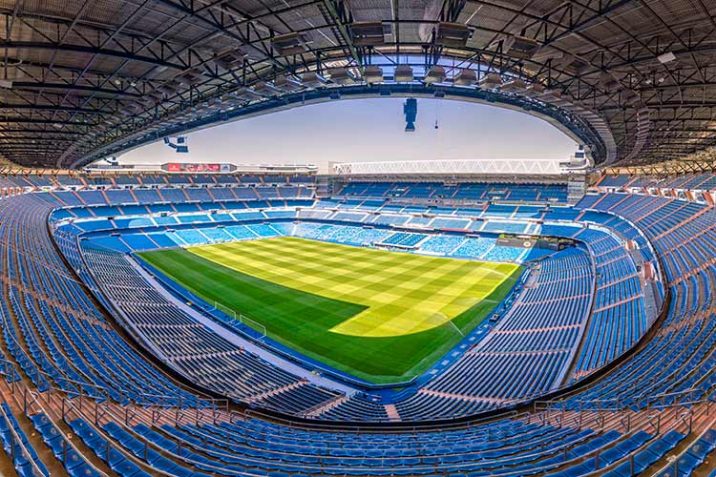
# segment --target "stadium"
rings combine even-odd
[[[9,1],[0,3],[3,17],[0,140],[0,442],[0,476],[270,476],[715,476],[716,468],[716,4],[706,0],[431,0]],[[535,159],[393,160],[376,153],[369,161],[346,161],[339,149],[327,170],[305,165],[170,162],[140,166],[124,164],[116,158],[154,143],[180,154],[188,151],[187,135],[217,126],[340,101],[387,98],[403,100],[404,134],[414,134],[423,101],[470,103],[508,110],[548,123],[580,146],[570,157],[554,159],[554,169]]]

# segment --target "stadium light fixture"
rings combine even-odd
[[[445,81],[446,73],[444,67],[437,65],[431,67],[425,76],[423,80],[425,84],[441,83]]]
[[[329,69],[330,78],[332,82],[343,85],[347,84],[351,84],[355,82],[355,78],[347,68],[341,67],[336,68]]]
[[[539,43],[533,39],[521,36],[514,36],[509,38],[505,45],[508,53],[512,56],[522,59],[529,59],[536,53],[539,48]]]
[[[280,75],[274,80],[274,85],[279,89],[285,91],[297,91],[303,89],[303,85],[293,77],[286,75]]]
[[[413,70],[411,66],[403,64],[396,66],[394,74],[394,80],[397,82],[412,82],[414,78]]]
[[[538,97],[544,94],[545,88],[543,84],[536,82],[531,84],[526,88],[525,93],[527,96],[534,97]]]
[[[239,100],[251,101],[254,100],[261,99],[263,96],[257,92],[250,88],[240,88],[235,91],[231,92],[230,94]]]
[[[483,89],[492,89],[497,88],[502,85],[502,80],[501,76],[497,73],[489,73],[484,76],[479,82],[479,86]]]
[[[349,27],[354,45],[359,46],[376,46],[385,44],[385,36],[391,34],[391,25],[380,21],[370,21],[366,22],[358,22],[352,23]]]
[[[301,79],[302,84],[306,87],[312,88],[313,87],[318,87],[326,84],[327,80],[320,75],[313,71],[309,71],[302,74]]]
[[[304,53],[307,49],[307,37],[299,33],[290,33],[282,35],[275,36],[270,43],[279,56],[289,56]]]
[[[384,78],[383,71],[380,67],[373,65],[369,66],[366,66],[363,73],[363,78],[367,84],[373,84],[382,82]]]
[[[676,55],[672,52],[667,52],[657,56],[657,60],[662,64],[665,64],[670,62],[676,60]]]
[[[459,23],[442,22],[438,24],[435,42],[440,46],[456,48],[465,47],[472,34],[470,30],[466,25]]]
[[[519,78],[515,78],[511,80],[504,83],[501,87],[501,91],[508,92],[519,92],[523,91],[527,88],[527,84],[523,80]]]
[[[474,85],[477,81],[477,75],[475,70],[469,69],[463,69],[455,76],[453,81],[455,85],[464,86],[470,86]]]
[[[232,51],[227,53],[221,57],[214,60],[215,63],[224,70],[229,71],[237,67],[243,62],[246,57],[242,52],[238,51]]]

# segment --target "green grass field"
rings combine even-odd
[[[488,316],[492,310],[511,290],[522,268],[513,264],[459,260],[341,245],[291,237],[277,238],[141,253],[141,257],[196,295],[247,316],[264,326],[268,336],[312,358],[372,383],[384,384],[402,382],[421,374]]]

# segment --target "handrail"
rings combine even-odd
[[[55,393],[37,393],[24,386],[16,386],[13,392],[15,399],[18,400],[17,392],[21,394],[20,398],[24,407],[33,408],[36,403],[43,411],[46,415],[50,416],[53,414],[44,409],[42,397],[49,403],[55,400],[59,400],[63,411],[63,415],[67,415],[68,410],[75,412],[78,417],[82,417],[89,424],[93,424],[98,417],[100,408],[105,407],[102,416],[109,415],[113,417],[115,422],[123,422],[123,417],[116,414],[106,402],[101,403],[96,401],[91,398],[85,398],[85,400],[89,399],[93,403],[95,415],[90,414],[92,411],[92,407],[82,406],[82,397],[71,399],[67,398]],[[571,423],[563,419],[556,425],[559,427],[574,427],[578,429],[583,429],[584,425],[588,423],[581,420],[581,418],[574,417]],[[456,470],[467,468],[474,464],[466,463],[460,463],[452,465],[440,465],[440,471],[449,469]],[[541,424],[547,424],[554,425],[550,417],[546,416]],[[679,407],[671,409],[682,409],[689,415],[694,414],[692,409]],[[558,447],[557,451],[568,448],[572,444],[566,444]],[[190,463],[202,463],[185,459],[182,456],[174,455],[174,457],[183,459]],[[332,469],[341,470],[338,468],[322,466],[318,466],[317,469]],[[425,470],[437,470],[433,466],[427,465],[419,468],[425,467]],[[479,455],[479,452],[470,452],[472,453],[460,454],[464,456]],[[141,412],[147,412],[151,409],[139,407]],[[627,427],[627,431],[634,432],[639,429]],[[598,424],[600,421],[598,417],[595,417],[593,422]],[[94,428],[103,435],[104,431]],[[197,408],[190,411],[199,412]],[[538,457],[540,454],[529,454]],[[156,416],[152,410],[153,419]],[[257,462],[262,462],[261,459],[256,459]],[[444,455],[457,455],[453,453]],[[28,397],[32,398],[28,403]],[[73,402],[78,401],[79,405]],[[158,450],[165,451],[163,448]],[[226,454],[228,457],[232,454]],[[366,470],[370,470],[369,466]]]
[[[437,456],[453,456],[458,455],[463,457],[462,462],[454,463],[441,463],[438,469],[435,464],[420,464],[411,466],[411,471],[451,472],[474,467],[479,457],[483,451],[472,451],[467,453],[451,453],[441,454]],[[294,463],[296,467],[308,472],[313,471],[324,472],[328,471],[339,472],[345,468],[340,466]],[[161,448],[152,442],[141,438],[149,446],[167,455],[193,465],[200,464],[207,468],[206,462],[197,461]],[[340,460],[361,462],[369,460],[382,461],[391,457],[364,457],[341,456]],[[216,457],[223,462],[230,460],[234,455],[226,451],[212,450],[211,455]],[[267,459],[257,457],[242,455],[240,459],[242,463],[250,463],[265,464]],[[516,464],[526,458],[538,458],[542,455],[537,451],[529,454],[522,454],[514,457]],[[280,459],[280,455],[293,456],[311,456],[315,458],[315,454],[283,452],[276,452],[276,458]],[[560,452],[577,444],[569,442],[554,447],[555,452]],[[357,471],[366,471],[375,470],[374,466],[359,465],[351,468]],[[229,473],[233,475],[246,475],[244,470],[236,471],[227,469],[223,466],[222,473]],[[232,443],[233,446],[252,448],[251,447]],[[544,466],[545,471],[555,466]],[[111,408],[106,414],[113,415]],[[518,447],[520,444],[512,444],[511,447]],[[131,429],[127,430],[132,433],[137,434]],[[505,465],[505,461],[501,461],[501,465]],[[115,421],[119,420],[115,414]],[[208,466],[219,468],[218,466]],[[125,427],[129,427],[128,423]]]
[[[711,420],[709,425],[697,436],[695,438],[687,447],[667,461],[667,463],[658,470],[654,475],[667,475],[664,473],[671,469],[675,472],[671,475],[679,476],[679,462],[683,456],[692,449],[693,445],[697,443],[708,432],[715,428],[716,428],[716,415]]]
[[[26,387],[22,394],[22,402],[18,402],[18,397],[13,393],[13,397],[18,404],[22,406],[27,417],[31,417],[31,411],[38,407],[41,413],[45,415],[56,432],[56,435],[60,436],[63,442],[63,455],[66,456],[71,449],[79,455],[83,455],[79,449],[65,433],[59,427],[55,422],[50,411],[44,406],[42,401],[43,393],[38,393]],[[89,466],[102,477],[111,477],[96,466],[91,461],[84,459],[85,463]],[[44,396],[49,406],[51,404],[52,395],[48,394]],[[28,396],[32,398],[28,403]],[[64,457],[63,462],[68,461]]]
[[[36,410],[47,416],[52,425],[63,440],[66,452],[67,446],[79,454],[84,455],[57,425],[54,421],[53,416],[57,411],[50,411],[47,406],[58,408],[62,418],[67,422],[67,417],[72,414],[83,419],[98,434],[105,435],[104,431],[97,428],[94,424],[99,417],[98,411],[103,405],[110,409],[107,401],[100,402],[90,396],[81,395],[71,398],[59,391],[39,393],[23,383],[10,385],[3,385],[8,388],[14,399],[23,409],[27,416],[34,415]],[[106,442],[126,457],[143,467],[149,468],[153,475],[161,474],[170,477],[174,475],[155,468],[135,457],[121,446],[113,445],[111,437],[105,436]],[[89,461],[85,459],[86,463],[103,477],[109,477],[109,475],[97,468]],[[186,410],[203,416],[209,409],[190,408]],[[94,415],[89,414],[91,407],[83,406],[83,402],[91,402],[95,411]],[[152,408],[140,408],[145,412],[151,410],[155,412]],[[102,415],[110,414],[116,416],[109,411],[105,411]],[[175,408],[176,417],[181,410]],[[217,409],[210,409],[214,414]]]
[[[441,455],[459,455],[464,457],[461,463],[449,464],[441,464],[438,470],[434,465],[421,465],[413,466],[411,470],[441,471],[439,472],[457,471],[470,468],[475,465],[476,460],[470,461],[470,456],[480,456],[480,450],[467,453],[447,453]],[[91,424],[96,417],[100,407],[105,406],[103,416],[112,416],[115,422],[122,422],[122,416],[118,416],[112,408],[103,403],[95,403],[95,416],[90,415],[91,410],[73,405],[73,410]],[[622,419],[626,434],[631,434],[641,430],[653,431],[653,423],[649,420],[639,423],[635,428],[633,419],[628,419],[629,415]],[[140,437],[148,445],[165,454],[193,465],[198,463],[206,467],[206,463],[201,462],[178,455],[161,448],[144,438]],[[689,407],[676,406],[664,411],[678,414],[680,411],[690,421],[695,411]],[[302,469],[309,470],[325,471],[327,470],[340,471],[341,467],[321,465],[310,465],[300,464]],[[560,428],[571,427],[578,429],[584,429],[585,422],[579,422],[578,418],[574,417],[573,422],[561,421],[556,425]],[[388,457],[354,457],[347,456],[340,459],[362,461],[375,459],[379,461]],[[242,462],[266,463],[266,460],[249,456],[241,456]],[[554,448],[555,452],[565,451],[569,448],[580,443],[567,443]],[[212,451],[220,461],[222,455],[229,458],[233,455],[227,451]],[[291,455],[298,456],[309,455],[314,456],[314,454],[283,452],[277,452],[277,459],[282,455]],[[520,454],[519,459],[532,457],[537,458],[542,455],[538,453]],[[559,466],[564,466],[585,456],[579,456],[569,461],[560,463]],[[369,471],[375,467],[367,466],[354,467],[355,471],[362,469]],[[543,466],[534,469],[549,470],[555,466]],[[548,416],[543,424],[554,425]],[[598,416],[594,418],[594,423],[604,422]],[[593,455],[598,456],[601,451],[597,449]],[[659,433],[665,433],[665,429],[660,429]],[[124,426],[129,426],[132,422],[127,422]],[[682,426],[685,420],[676,426]],[[98,432],[105,433],[99,429]],[[237,471],[237,475],[241,473]]]
[[[31,465],[32,469],[33,475],[40,477],[50,477],[39,466],[32,456],[29,450],[25,445],[22,439],[13,426],[14,417],[11,419],[8,415],[4,407],[0,405],[0,417],[6,421],[11,436],[10,441],[10,451],[8,456],[14,465],[15,463],[16,450],[19,450],[27,462]]]

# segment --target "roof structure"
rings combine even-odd
[[[595,164],[631,166],[686,159],[716,143],[716,3],[705,0],[87,0],[0,0],[0,55],[0,156],[17,164],[35,167],[76,167],[166,136],[276,109],[350,96],[437,96],[507,105],[547,118],[583,142]]]

